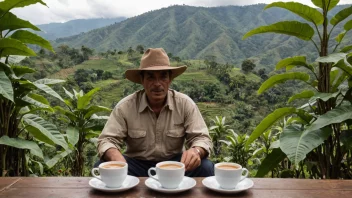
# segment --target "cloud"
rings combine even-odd
[[[133,0],[43,0],[49,6],[47,7],[40,4],[31,5],[24,8],[14,9],[14,12],[18,17],[26,19],[35,24],[41,24],[53,22],[64,22],[75,19],[94,18],[108,18],[124,16],[125,17],[130,17],[142,14],[148,11],[158,9],[172,5],[180,5],[184,4],[194,6],[203,6],[208,7],[232,5],[247,5],[261,3],[270,3],[278,0],[146,0],[141,1]],[[296,2],[300,2],[311,6],[313,5],[310,0],[295,0]],[[351,3],[351,0],[341,0],[339,4]],[[280,0],[283,1],[293,1],[291,0]]]

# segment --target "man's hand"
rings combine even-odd
[[[201,159],[200,155],[195,148],[191,148],[183,152],[181,160],[181,162],[185,164],[185,170],[187,171],[191,171],[198,167],[201,163]]]
[[[119,161],[126,162],[125,158],[123,156],[119,150],[115,148],[111,148],[107,150],[104,154],[103,159],[106,161]]]

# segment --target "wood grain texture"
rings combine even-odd
[[[93,198],[106,197],[189,197],[244,197],[253,198],[258,197],[262,198],[289,197],[297,198],[308,197],[316,197],[343,198],[352,197],[352,180],[327,180],[289,179],[251,178],[254,182],[254,187],[247,191],[237,194],[223,194],[211,191],[202,185],[202,178],[196,178],[197,184],[194,188],[188,191],[176,194],[165,194],[154,191],[147,188],[144,183],[147,178],[140,178],[140,184],[136,187],[126,191],[117,193],[106,193],[95,190],[90,187],[88,183],[91,178],[87,177],[43,177],[41,178],[17,178],[0,178],[0,187],[7,185],[9,187],[0,192],[0,197],[6,197],[10,198],[21,197],[76,197],[89,197]]]
[[[0,193],[6,189],[10,187],[14,184],[20,180],[21,180],[21,178],[17,178],[7,177],[1,178],[0,176]]]

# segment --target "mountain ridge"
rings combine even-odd
[[[82,19],[78,19],[72,20],[62,23],[53,23],[37,25],[42,31],[38,32],[34,32],[37,34],[48,40],[54,40],[58,38],[71,36],[76,35],[82,32],[86,32],[91,30],[94,29],[103,27],[122,21],[126,19],[125,17],[117,17],[115,18],[104,18]]]
[[[70,37],[57,39],[54,45],[66,44],[72,47],[79,47],[83,45],[87,47],[93,48],[97,51],[103,51],[115,49],[120,50],[125,50],[130,47],[134,47],[140,44],[146,47],[163,47],[168,52],[186,59],[203,59],[208,55],[216,55],[217,61],[223,63],[227,62],[238,64],[248,58],[257,59],[260,66],[274,65],[279,59],[292,55],[309,54],[315,49],[313,45],[295,38],[281,35],[267,34],[252,37],[242,41],[242,36],[249,30],[262,25],[266,25],[285,20],[298,20],[302,21],[302,19],[286,10],[278,8],[273,8],[263,11],[265,4],[256,4],[258,5],[240,6],[227,6],[206,8],[204,7],[182,6],[172,6],[152,11],[130,18],[118,23]],[[351,5],[340,5],[332,11],[332,14]],[[340,33],[340,28],[335,28],[336,34]],[[264,50],[272,54],[263,53]],[[269,59],[274,55],[273,60]]]

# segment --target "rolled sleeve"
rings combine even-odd
[[[121,109],[117,106],[116,106],[110,116],[102,132],[98,138],[98,152],[100,157],[102,157],[107,150],[111,148],[115,148],[121,150],[122,145],[124,144],[124,140],[126,136],[127,131],[126,128],[126,123]]]
[[[210,138],[208,129],[202,116],[197,106],[194,102],[189,102],[187,105],[187,109],[190,109],[187,113],[185,124],[187,136],[186,134],[186,146],[189,148],[196,146],[202,147],[202,148],[206,150],[207,154],[210,155],[212,148],[212,143],[211,138]]]

